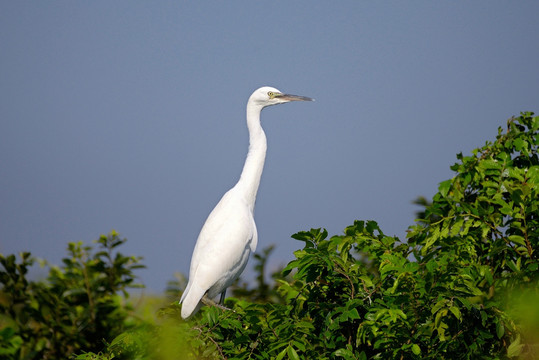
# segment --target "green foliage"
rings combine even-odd
[[[457,359],[483,359],[514,357],[537,358],[537,322],[525,325],[519,305],[512,301],[524,291],[537,304],[538,266],[537,249],[539,236],[538,223],[539,183],[538,138],[539,118],[527,113],[509,121],[507,131],[499,130],[496,141],[474,151],[472,156],[457,155],[460,162],[451,167],[458,173],[453,179],[442,182],[431,204],[425,203],[424,217],[409,229],[407,243],[385,235],[374,221],[357,221],[340,236],[328,237],[326,231],[317,228],[292,236],[304,243],[304,248],[295,252],[296,259],[284,269],[284,274],[293,273],[293,281],[279,280],[279,292],[285,302],[259,304],[232,299],[227,302],[236,312],[222,312],[216,309],[205,309],[191,322],[201,333],[202,348],[212,348],[216,358],[262,359],[331,358],[358,359],[378,358]]]
[[[103,349],[105,339],[112,339],[130,327],[129,316],[131,309],[123,299],[128,297],[127,288],[140,286],[134,283],[135,277],[132,271],[143,266],[139,264],[140,258],[124,256],[115,249],[126,241],[119,238],[117,233],[113,232],[107,236],[103,235],[96,241],[100,250],[93,254],[91,246],[83,246],[81,242],[68,244],[69,256],[63,259],[63,267],[51,267],[46,282],[35,282],[27,279],[28,268],[36,261],[27,253],[21,253],[19,263],[14,255],[4,256],[0,254],[0,262],[3,268],[0,272],[0,282],[2,286],[0,293],[0,357],[7,359],[64,359],[82,349],[96,351]]]
[[[278,286],[281,281],[288,281],[289,277],[283,274],[281,270],[275,272],[270,275],[274,283],[268,284],[265,278],[267,261],[274,249],[274,245],[271,245],[266,248],[262,249],[261,253],[255,253],[253,257],[255,262],[254,269],[257,275],[255,285],[253,288],[249,288],[249,284],[245,283],[238,285],[238,283],[231,286],[232,294],[235,297],[246,299],[252,302],[261,303],[265,303],[269,302],[274,303],[284,303],[282,298],[278,292]]]
[[[539,173],[538,140],[539,118],[528,112],[517,119],[513,118],[508,121],[506,134],[499,129],[496,141],[474,151],[472,156],[457,155],[460,162],[451,167],[457,174],[453,179],[442,182],[431,206],[426,209],[424,223],[410,228],[408,244],[415,245],[414,255],[419,263],[439,269],[435,276],[425,282],[425,288],[429,290],[437,304],[455,302],[463,323],[470,324],[466,328],[453,326],[446,320],[450,314],[446,311],[447,305],[432,308],[439,321],[434,325],[441,341],[446,340],[448,335],[474,339],[470,344],[460,340],[453,344],[443,344],[448,350],[461,351],[463,345],[470,354],[498,355],[507,351],[507,355],[525,355],[533,358],[537,356],[537,350],[527,345],[515,349],[516,344],[521,344],[521,336],[533,338],[532,334],[520,334],[517,326],[507,314],[515,307],[513,300],[517,295],[530,289],[538,290],[538,259],[537,250],[539,238]]]
[[[451,179],[440,183],[438,192],[430,202],[423,198],[416,202],[424,207],[415,225],[409,228],[406,241],[385,235],[375,221],[356,221],[340,235],[330,237],[324,229],[313,229],[292,235],[304,245],[280,274],[273,276],[274,284],[268,284],[264,277],[265,266],[272,249],[268,248],[256,256],[257,286],[253,288],[240,287],[233,290],[235,297],[227,299],[225,305],[234,311],[225,311],[212,307],[205,307],[189,321],[181,320],[177,293],[172,304],[160,309],[155,321],[142,321],[123,332],[117,329],[101,336],[111,343],[105,348],[79,343],[85,351],[77,359],[109,359],[118,358],[167,360],[180,359],[478,359],[539,358],[539,262],[537,253],[539,238],[539,118],[524,112],[520,117],[509,119],[506,131],[499,129],[495,142],[488,142],[469,156],[457,155],[458,161],[452,168],[457,174]],[[29,337],[21,329],[21,325],[7,325],[0,333],[4,354],[18,354]],[[25,270],[7,257],[12,280],[8,293],[25,292]],[[171,285],[169,294],[186,282]],[[54,289],[56,282],[51,279],[48,289]],[[97,293],[92,301],[99,302]]]

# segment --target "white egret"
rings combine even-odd
[[[314,101],[307,97],[285,94],[272,87],[262,87],[253,92],[248,101],[246,111],[247,123],[249,134],[249,149],[240,178],[236,185],[224,195],[208,217],[201,230],[192,255],[188,284],[179,303],[183,303],[181,311],[182,318],[187,318],[197,312],[202,302],[212,304],[212,299],[221,293],[221,302],[223,301],[226,288],[232,284],[240,275],[246,266],[250,253],[255,251],[258,239],[256,225],[254,219],[254,209],[256,197],[265,160],[267,146],[266,137],[260,122],[260,114],[263,108],[292,101]]]

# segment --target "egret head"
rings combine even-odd
[[[272,87],[265,86],[255,90],[249,99],[249,102],[256,104],[263,107],[285,103],[293,101],[315,101],[308,97],[301,96],[288,94],[283,93],[277,89]]]

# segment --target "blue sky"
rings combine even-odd
[[[244,105],[253,90],[267,84],[283,91],[315,98],[315,103],[295,103],[265,109],[261,117],[268,139],[268,150],[255,213],[259,235],[259,249],[275,243],[271,266],[285,265],[302,244],[289,237],[295,232],[321,226],[336,235],[356,219],[376,220],[386,234],[403,238],[417,208],[410,202],[420,195],[433,196],[439,183],[453,175],[449,168],[458,152],[468,153],[496,136],[498,126],[521,111],[539,111],[539,1],[442,2],[418,1],[261,2],[109,1],[76,2],[68,1],[5,1],[0,4],[0,253],[25,251],[59,264],[68,241],[90,241],[114,228],[129,240],[121,252],[144,256],[148,269],[138,272],[150,291],[161,292],[175,272],[187,273],[192,249],[202,224],[223,193],[235,184],[241,171],[248,144]]]

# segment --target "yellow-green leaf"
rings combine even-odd
[[[522,344],[520,344],[520,336],[521,335],[517,334],[516,339],[511,343],[507,349],[507,356],[510,357],[515,357],[519,355],[520,355],[521,352],[524,345]]]
[[[299,360],[299,357],[297,353],[291,345],[289,345],[286,350],[287,350],[287,352],[289,359],[298,360]]]
[[[455,316],[457,320],[461,320],[461,313],[458,307],[454,306],[451,306],[449,309],[454,316]]]
[[[526,246],[525,240],[522,236],[516,235],[511,235],[508,237],[511,242],[521,245]]]

